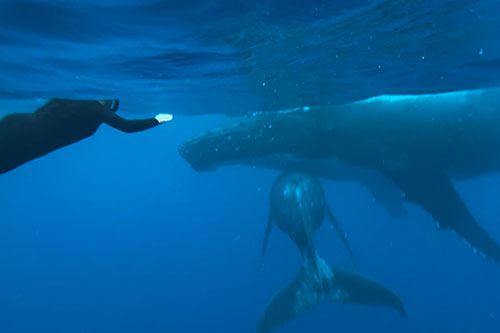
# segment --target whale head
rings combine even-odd
[[[203,171],[212,170],[223,165],[241,162],[249,163],[253,159],[258,159],[264,156],[269,156],[277,154],[291,154],[307,158],[317,158],[325,152],[324,145],[318,146],[318,142],[322,142],[322,137],[325,133],[321,130],[322,126],[320,117],[309,111],[310,107],[304,107],[291,110],[253,114],[241,120],[207,132],[196,137],[183,144],[179,149],[180,155],[197,171]]]

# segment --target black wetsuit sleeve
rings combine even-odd
[[[103,122],[121,131],[129,133],[142,131],[156,126],[160,123],[154,118],[143,119],[135,120],[128,120],[121,117],[117,115],[111,111],[105,112]]]

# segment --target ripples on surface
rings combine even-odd
[[[121,98],[124,110],[136,113],[149,113],[172,106],[180,113],[240,113],[260,109],[269,110],[344,102],[380,94],[399,93],[424,93],[495,86],[499,85],[500,41],[496,33],[500,28],[499,5],[493,1],[362,1],[348,2],[328,1],[292,2],[279,0],[250,2],[225,0],[206,2],[145,1],[109,2],[105,5],[81,1],[65,2],[52,0],[47,2],[5,1],[0,5],[0,40],[4,47],[0,59],[0,98],[46,98],[54,96],[76,98]]]

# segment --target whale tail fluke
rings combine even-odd
[[[294,279],[277,294],[273,298],[267,306],[259,320],[257,328],[258,333],[268,332],[294,320],[298,316],[304,312],[314,308],[323,303],[329,302],[340,303],[352,303],[392,308],[405,318],[406,314],[402,303],[398,296],[383,285],[354,273],[332,267],[325,260],[318,256],[317,262],[322,274],[318,277],[310,268],[302,268]]]
[[[397,295],[389,289],[381,284],[370,279],[349,271],[335,268],[331,268],[335,277],[335,282],[340,289],[346,292],[348,296],[347,303],[352,303],[366,305],[392,308],[398,312],[403,318],[406,318],[406,312],[403,303]]]

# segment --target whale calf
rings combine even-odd
[[[277,178],[271,190],[270,207],[271,215],[264,237],[262,259],[269,238],[272,222],[275,221],[281,231],[287,234],[300,251],[303,259],[303,265],[296,277],[291,282],[275,295],[265,309],[259,320],[257,327],[257,333],[268,332],[286,323],[291,321],[304,312],[326,302],[341,303],[353,303],[393,308],[404,317],[406,316],[403,304],[397,295],[384,286],[369,279],[348,271],[338,269],[330,265],[317,253],[314,243],[314,234],[323,221],[325,212],[324,195],[320,185],[314,177],[306,173],[298,171],[287,171]]]
[[[358,268],[356,262],[353,252],[339,223],[331,211],[327,206],[324,192],[322,186],[316,178],[310,174],[300,171],[288,171],[280,175],[274,183],[271,190],[270,201],[270,212],[267,226],[265,231],[261,257],[259,266],[261,271],[264,257],[274,221],[280,230],[287,234],[298,247],[300,251],[306,255],[309,261],[315,263],[315,257],[314,235],[324,219],[325,215],[327,215],[332,225],[336,230],[344,245],[348,251],[352,260],[354,267]]]
[[[393,218],[401,218],[407,216],[407,210],[402,199],[402,191],[395,185],[378,171],[364,167],[355,167],[337,159],[304,159],[292,154],[274,154],[261,157],[248,159],[240,161],[242,165],[250,165],[254,167],[259,167],[278,170],[300,170],[314,175],[317,177],[331,180],[352,181],[361,184],[365,189],[371,193],[375,202],[383,207]]]
[[[474,90],[425,95],[379,96],[356,102],[337,105],[303,107],[287,110],[253,114],[244,119],[203,134],[183,144],[179,149],[179,154],[196,170],[200,171],[213,169],[219,166],[238,163],[252,163],[254,159],[263,160],[276,156],[289,155],[304,161],[339,160],[355,168],[368,169],[382,176],[400,189],[403,198],[418,205],[432,215],[440,229],[451,229],[487,257],[498,263],[500,259],[500,246],[477,222],[454,187],[451,179],[475,177],[500,170],[500,88]]]

